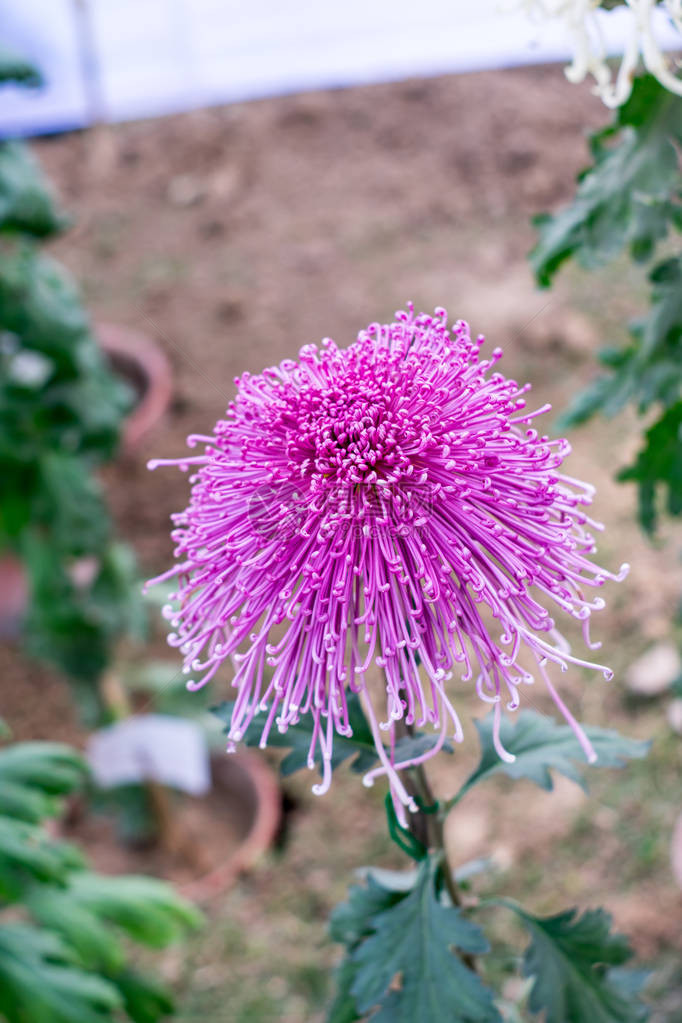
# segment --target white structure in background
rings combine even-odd
[[[0,91],[0,134],[27,134],[79,127],[95,119],[122,120],[282,93],[399,79],[409,77],[571,59],[571,43],[562,20],[528,20],[522,1],[501,12],[501,0],[347,0],[340,4],[315,0],[49,0],[0,0],[0,40],[35,62],[45,74],[48,88],[34,94],[10,86]],[[621,53],[630,36],[630,14],[624,7],[609,13],[595,12],[606,53]],[[673,45],[677,34],[669,28],[667,43]]]
[[[664,87],[682,96],[682,79],[676,75],[676,68],[663,52],[666,44],[677,49],[682,48],[682,36],[672,40],[669,32],[662,31],[666,17],[670,27],[682,33],[682,0],[625,0],[625,8],[622,12],[629,20],[621,62],[615,77],[606,60],[609,51],[603,29],[602,0],[511,0],[511,9],[524,10],[530,17],[540,21],[558,20],[565,28],[566,37],[573,42],[573,60],[565,72],[570,81],[582,82],[589,73],[596,81],[595,91],[607,106],[613,108],[622,104],[631,94],[633,76],[641,59],[644,66]]]

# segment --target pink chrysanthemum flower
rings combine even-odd
[[[502,702],[511,710],[519,706],[519,688],[539,675],[592,760],[595,753],[548,678],[547,666],[572,663],[611,674],[607,668],[573,656],[545,604],[582,621],[586,644],[590,613],[604,606],[601,597],[586,598],[584,588],[623,578],[596,567],[588,558],[596,546],[586,527],[601,528],[584,514],[594,489],[557,471],[570,449],[566,440],[551,441],[527,425],[549,406],[526,413],[523,388],[493,370],[502,352],[479,358],[483,337],[473,341],[462,320],[449,331],[445,309],[414,316],[412,305],[389,325],[371,324],[347,350],[329,340],[301,348],[299,359],[238,380],[238,395],[212,436],[190,435],[188,446],[205,445],[203,455],[149,463],[194,468],[189,508],[174,517],[177,565],[153,582],[178,576],[178,587],[166,612],[176,630],[168,639],[185,654],[185,670],[201,676],[187,684],[193,690],[205,684],[231,658],[236,699],[228,740],[233,749],[258,711],[267,712],[261,746],[274,724],[282,733],[303,715],[312,716],[311,767],[318,747],[324,767],[319,793],[330,787],[333,734],[348,735],[347,692],[360,693],[381,763],[365,780],[385,772],[397,804],[413,805],[397,772],[438,752],[448,735],[461,742],[463,731],[452,699],[458,688],[470,682],[494,711],[496,747],[501,758],[511,760],[498,738]],[[437,740],[428,752],[411,761],[395,762],[395,723],[403,717],[406,723],[436,728]],[[374,664],[384,673],[386,701],[369,696],[367,675]]]

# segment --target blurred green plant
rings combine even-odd
[[[626,246],[634,262],[648,262],[672,231],[682,230],[682,178],[679,155],[682,138],[682,98],[668,92],[653,76],[636,77],[630,98],[615,114],[613,123],[590,137],[593,165],[581,173],[573,202],[555,214],[537,216],[538,240],[530,258],[539,285],[549,287],[561,265],[571,257],[587,269],[595,269],[616,257]],[[563,426],[581,425],[598,412],[612,417],[630,403],[648,422],[644,444],[634,463],[621,471],[618,478],[638,484],[640,525],[650,534],[656,528],[661,490],[664,494],[668,514],[682,515],[682,253],[668,253],[648,272],[652,287],[650,311],[630,325],[630,341],[625,348],[605,347],[598,356],[607,372],[596,377],[588,388],[577,396],[563,418]]]
[[[11,551],[21,558],[29,578],[31,597],[25,628],[29,649],[57,665],[80,686],[79,704],[92,715],[96,697],[93,684],[109,662],[114,639],[143,620],[132,553],[114,541],[109,516],[93,470],[115,453],[123,417],[131,404],[130,389],[111,372],[95,340],[77,289],[64,270],[40,250],[39,243],[58,234],[68,224],[35,160],[21,141],[0,141],[0,475],[3,481],[0,508],[0,551]],[[0,81],[32,86],[40,83],[40,73],[12,55],[0,50]]]
[[[63,744],[40,742],[8,744],[0,752],[0,1018],[8,1023],[88,1023],[127,1019],[140,1023],[153,1023],[174,1011],[171,995],[159,981],[133,966],[126,946],[131,941],[157,949],[165,946],[201,923],[199,911],[176,895],[170,886],[154,878],[130,876],[107,877],[90,871],[78,848],[54,838],[45,827],[45,820],[58,814],[62,798],[82,786],[87,770],[78,752]]]

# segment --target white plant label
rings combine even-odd
[[[196,796],[205,794],[211,786],[208,750],[203,731],[197,724],[171,716],[156,714],[137,715],[97,731],[89,738],[86,753],[95,780],[100,787],[106,788],[152,780]]]

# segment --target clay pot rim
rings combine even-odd
[[[256,797],[256,808],[254,820],[247,834],[234,851],[225,861],[202,876],[190,882],[176,886],[183,896],[197,902],[207,901],[229,888],[241,873],[248,871],[271,846],[280,826],[282,807],[280,790],[277,777],[263,757],[242,749],[232,754],[211,754],[211,761],[216,761],[229,756],[249,775]]]
[[[125,419],[122,426],[122,449],[129,453],[135,451],[144,437],[160,421],[170,405],[173,391],[172,376],[170,364],[163,350],[151,336],[136,329],[116,324],[98,321],[95,325],[95,335],[102,351],[113,358],[117,356],[136,364],[146,384],[142,397]]]

